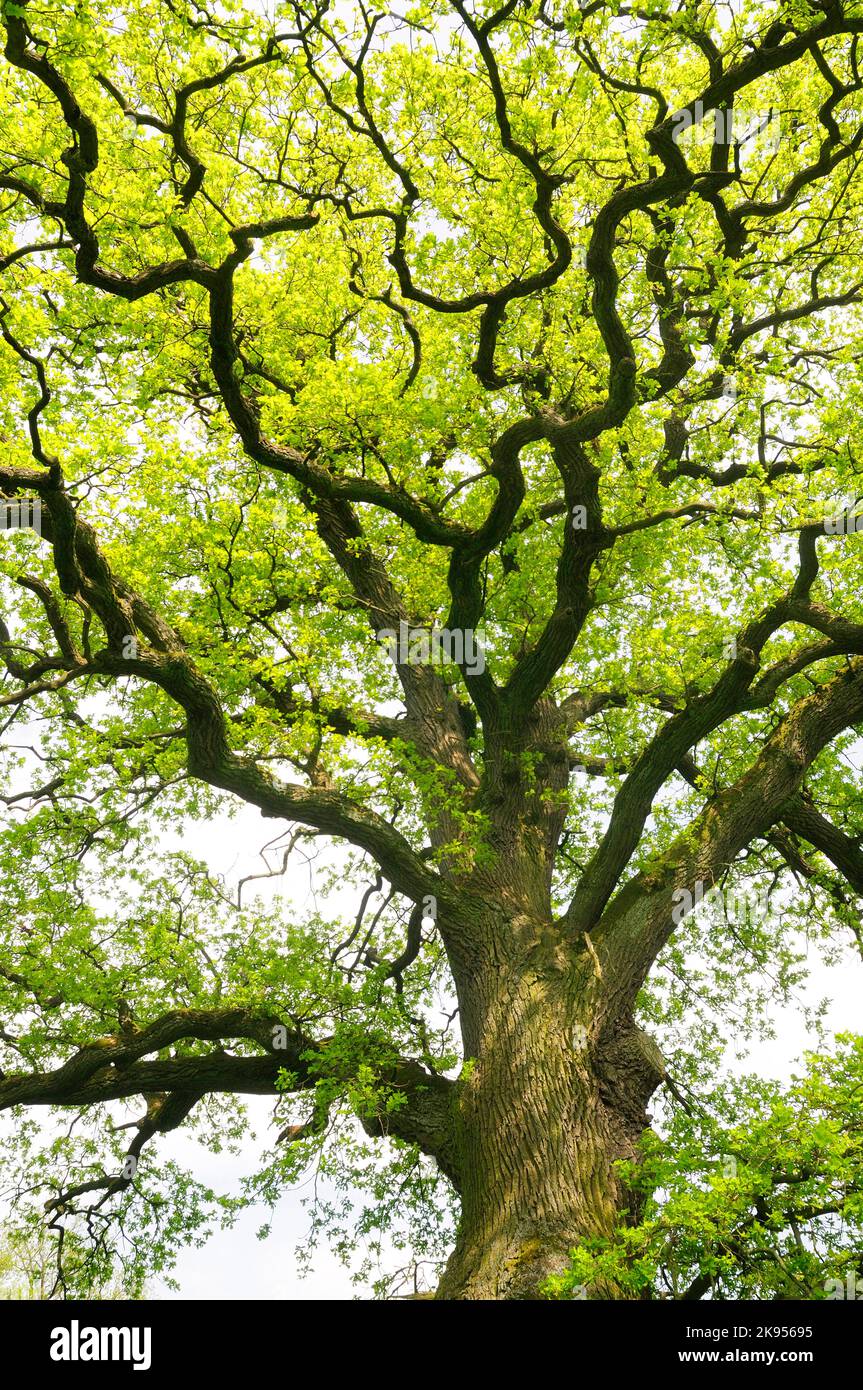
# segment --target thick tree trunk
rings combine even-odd
[[[630,1025],[596,1035],[602,1018],[601,989],[588,951],[577,967],[556,957],[554,947],[539,945],[528,953],[489,962],[472,980],[459,982],[468,1069],[458,1095],[456,1139],[462,1211],[458,1240],[436,1296],[442,1299],[541,1299],[544,1280],[568,1267],[570,1250],[585,1237],[607,1234],[630,1214],[630,1197],[614,1167],[618,1159],[636,1157],[636,1142],[647,1122],[644,1106],[661,1077],[661,1059],[644,1035]],[[614,1297],[614,1289],[593,1288],[587,1297]]]

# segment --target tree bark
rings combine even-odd
[[[522,920],[514,922],[505,953],[498,933],[491,958],[471,976],[458,980],[467,1069],[455,1095],[455,1135],[462,1213],[457,1243],[437,1292],[438,1299],[526,1300],[542,1298],[545,1280],[567,1268],[571,1249],[588,1236],[608,1235],[631,1213],[633,1198],[615,1167],[618,1160],[637,1158],[637,1139],[649,1121],[644,1108],[662,1073],[659,1051],[633,1026],[604,1026],[601,972],[588,944],[576,959],[564,955],[548,927]],[[606,1287],[587,1290],[588,1297],[614,1297],[616,1291]]]

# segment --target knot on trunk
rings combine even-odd
[[[659,1047],[645,1031],[630,1021],[602,1034],[596,1049],[595,1062],[602,1100],[637,1133],[641,1132],[648,1122],[646,1107],[652,1095],[665,1076],[665,1064]]]

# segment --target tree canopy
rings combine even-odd
[[[440,1297],[821,1297],[861,1259],[863,1054],[858,1036],[822,1037],[789,1084],[724,1070],[728,1041],[743,1047],[802,986],[810,956],[863,950],[861,459],[863,232],[862,6],[856,0],[708,1],[426,0],[398,5],[172,0],[4,4],[0,172],[0,488],[7,500],[0,558],[4,818],[0,841],[0,1106],[10,1110],[1,1186],[25,1229],[47,1221],[57,1243],[57,1292],[75,1295],[120,1279],[132,1294],[221,1217],[277,1196],[313,1162],[334,1184],[311,1220],[343,1249],[387,1239],[435,1267],[455,1243]],[[318,894],[306,914],[233,885],[170,836],[246,803],[263,815],[277,868],[311,856]],[[243,1194],[220,1197],[160,1152],[160,1136],[185,1125],[216,1149],[242,1141],[244,1095],[274,1096],[280,1136]]]

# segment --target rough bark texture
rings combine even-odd
[[[471,917],[468,950],[458,924],[438,923],[450,952],[457,990],[467,1074],[453,1095],[454,1135],[462,1213],[458,1242],[436,1296],[445,1299],[528,1299],[541,1297],[544,1280],[566,1268],[571,1250],[584,1237],[607,1234],[630,1212],[631,1198],[614,1167],[618,1159],[637,1159],[637,1142],[647,1123],[646,1103],[663,1075],[660,1053],[632,1023],[628,1003],[609,1008],[609,983],[591,937],[568,938],[549,911],[550,867],[560,827],[553,794],[567,773],[560,712],[547,705],[530,730],[534,751],[544,750],[544,761],[534,762],[529,787],[511,745],[491,767],[487,802],[501,851],[481,886],[485,900],[503,905]],[[613,1289],[595,1289],[595,1296],[613,1296]]]
[[[658,1070],[648,1071],[639,1053],[640,1071],[628,1065],[626,1040],[609,1042],[592,1036],[591,986],[584,967],[568,970],[539,948],[525,958],[504,959],[461,993],[474,1064],[459,1091],[456,1106],[456,1130],[461,1178],[462,1218],[458,1241],[437,1295],[446,1299],[529,1299],[541,1296],[543,1281],[566,1268],[569,1253],[583,1237],[609,1234],[628,1208],[630,1198],[614,1169],[615,1160],[635,1157],[635,1142],[647,1121],[643,1103],[660,1078]]]

